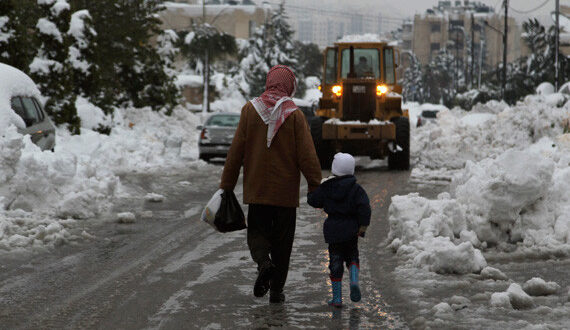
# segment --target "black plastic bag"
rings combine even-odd
[[[245,229],[246,227],[245,217],[242,209],[233,191],[224,191],[221,196],[222,197],[220,207],[215,216],[214,224],[220,232],[228,232],[240,230]]]

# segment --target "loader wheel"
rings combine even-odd
[[[321,168],[327,170],[331,168],[333,157],[332,146],[330,141],[324,140],[322,138],[322,127],[324,122],[327,118],[319,117],[313,117],[310,123],[310,129],[314,144],[317,155],[318,156]]]
[[[395,124],[396,128],[396,144],[404,150],[394,153],[390,152],[388,158],[388,163],[389,169],[394,170],[409,170],[410,166],[410,126],[409,119],[405,117],[395,117],[390,120]]]

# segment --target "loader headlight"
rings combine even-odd
[[[377,85],[377,96],[380,96],[387,93],[388,91],[388,87],[385,85]]]
[[[340,97],[342,94],[342,86],[338,85],[334,85],[332,88],[332,92],[338,97]]]

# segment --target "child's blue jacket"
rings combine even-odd
[[[324,182],[315,190],[308,194],[308,204],[316,208],[323,208],[329,217],[325,221],[323,228],[324,237],[327,243],[339,243],[347,241],[357,237],[359,226],[368,226],[370,222],[371,212],[369,199],[365,191],[356,181],[355,175],[348,175],[347,176],[335,177]]]

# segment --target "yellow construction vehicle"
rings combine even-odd
[[[330,168],[333,156],[337,152],[347,152],[356,156],[368,156],[373,159],[388,157],[389,169],[409,170],[410,125],[407,110],[402,110],[401,86],[396,84],[396,69],[399,58],[397,50],[385,42],[338,42],[332,47],[327,48],[324,53],[324,69],[320,87],[323,94],[316,111],[316,116],[310,120],[311,132],[322,168]]]

